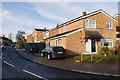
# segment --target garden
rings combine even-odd
[[[120,43],[118,47],[117,45],[117,48],[110,48],[106,46],[107,47],[102,47],[100,51],[98,52],[100,53],[94,54],[81,54],[73,57],[74,61],[76,62],[89,63],[113,63],[120,64]]]

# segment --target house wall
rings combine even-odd
[[[58,29],[56,28],[57,29],[50,30],[49,35],[50,37],[58,34]]]
[[[59,46],[61,46],[65,48],[66,50],[66,37],[62,37],[60,38],[55,38],[50,40],[50,46],[56,46],[56,39],[60,40],[59,41]]]
[[[40,41],[43,40],[43,32],[41,31],[35,31],[34,29],[33,34],[32,32],[34,42]]]
[[[31,42],[33,41],[33,37],[31,33],[29,36],[28,34],[26,41],[28,42],[26,43]]]
[[[51,39],[50,42],[50,46],[55,46],[55,39]]]
[[[84,25],[84,19],[80,20],[79,20],[75,22],[65,25],[66,27],[66,32],[69,31],[73,30],[77,28],[83,27]],[[59,34],[64,33],[64,26],[63,26],[59,28],[58,31]]]
[[[84,41],[85,34],[84,30],[80,31],[79,31],[66,37],[66,43],[67,41],[66,45],[66,49],[68,54],[74,54],[72,55],[77,54],[78,54],[84,51],[85,51],[86,47],[85,49],[85,39]]]
[[[120,15],[117,15],[114,17],[117,21],[118,19],[118,24],[120,27]]]
[[[43,32],[39,31],[37,31],[37,37],[36,35],[37,39],[35,40],[39,41],[43,40]]]
[[[117,22],[115,22],[115,21],[104,14],[102,13],[98,13],[98,14],[91,16],[85,19],[92,19],[96,20],[96,29],[85,28],[87,29],[85,30],[96,30],[100,33],[101,33],[102,36],[107,39],[113,39],[113,46],[115,46],[116,42],[116,30]],[[107,29],[106,26],[106,22],[112,22],[113,26],[113,29]],[[100,42],[99,44],[98,42],[98,47],[101,46]]]

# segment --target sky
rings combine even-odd
[[[49,29],[54,28],[57,24],[61,24],[65,22],[75,18],[81,16],[83,11],[86,11],[88,13],[101,9],[102,9],[106,12],[112,16],[114,16],[117,12],[118,14],[118,2],[68,2],[65,0],[66,2],[33,2],[29,2],[27,0],[23,0],[28,2],[15,2],[14,1],[14,0],[11,2],[7,2],[9,1],[5,0],[1,3],[0,4],[0,25],[1,29],[0,31],[0,35],[5,34],[6,36],[10,33],[14,34],[13,35],[14,38],[18,30],[23,31],[27,32],[26,33],[26,35],[31,34],[34,28],[41,28],[43,29],[45,27]],[[15,41],[15,38],[14,39]]]

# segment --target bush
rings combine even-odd
[[[109,50],[108,47],[102,47],[99,53],[103,55],[105,54],[108,55],[109,54]]]
[[[115,53],[115,49],[113,48],[109,48],[109,55],[114,55]]]
[[[114,48],[102,47],[99,53],[99,54],[106,55],[104,54],[109,55],[113,55],[115,52]]]
[[[116,44],[115,51],[116,49],[116,54],[120,55],[120,44]]]

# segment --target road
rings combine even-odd
[[[99,78],[104,79],[102,78],[110,79],[112,78],[117,79],[117,77],[113,77],[103,76],[93,75],[80,73],[64,70],[55,68],[42,65],[34,63],[24,59],[19,56],[15,49],[9,46],[6,46],[3,53],[2,62],[2,76],[3,80],[5,78],[22,78],[35,79],[40,78],[38,79],[53,80],[53,79],[56,80],[65,78],[63,79],[68,80],[74,80],[82,78]]]

